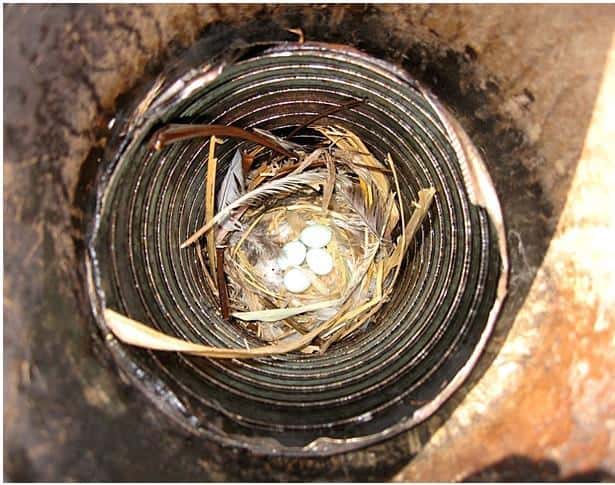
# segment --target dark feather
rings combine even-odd
[[[374,182],[367,183],[374,197],[371,207],[367,205],[367,201],[359,184],[351,181],[345,178],[340,181],[339,177],[336,186],[337,191],[342,197],[352,208],[369,230],[380,239],[383,232],[384,226],[387,222],[387,208],[389,204],[390,194],[385,201],[378,200],[380,193]]]

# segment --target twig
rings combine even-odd
[[[336,172],[334,163],[332,158],[329,154],[325,154],[325,159],[327,166],[328,174],[323,193],[322,209],[326,212],[329,206],[333,193],[335,185]]]
[[[228,291],[224,269],[224,256],[225,248],[223,247],[216,248],[217,270],[216,272],[220,305],[223,318],[228,319],[230,315]]]
[[[298,42],[301,44],[305,43],[304,42],[304,34],[301,28],[287,28],[286,30],[289,32],[296,34],[299,37]]]
[[[256,155],[248,152],[242,152],[241,157],[242,155],[242,167],[245,175],[249,172],[256,157]]]
[[[218,125],[212,124],[208,125],[174,124],[170,124],[158,130],[154,135],[150,143],[150,148],[154,149],[159,151],[167,145],[179,141],[200,137],[213,136],[238,138],[250,141],[264,146],[282,154],[290,158],[296,158],[295,154],[285,149],[267,137],[233,126]]]
[[[210,275],[202,255],[202,249],[200,246],[196,248],[197,257],[199,261],[201,267],[205,276],[210,289],[214,295],[218,295],[217,289],[215,284],[211,275]]]

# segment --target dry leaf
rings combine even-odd
[[[222,141],[211,135],[210,139],[209,152],[207,168],[207,173],[205,199],[205,223],[207,223],[213,218],[215,207],[214,208],[215,192],[215,185],[217,165],[217,160],[215,157],[215,148],[216,144]],[[215,231],[211,231],[207,237],[207,248],[209,263],[210,275],[216,274],[217,267],[216,262],[216,244]]]
[[[283,320],[296,315],[329,307],[334,306],[339,303],[339,300],[329,300],[302,306],[300,307],[284,308],[247,312],[236,312],[231,315],[234,317],[246,321],[254,321],[256,320],[270,322]]]
[[[230,359],[235,358],[249,358],[283,354],[303,348],[321,333],[329,328],[333,323],[326,322],[292,342],[282,342],[277,344],[247,349],[227,349],[207,346],[189,342],[167,335],[135,320],[129,318],[106,307],[103,313],[107,325],[114,335],[122,342],[144,348],[155,350],[182,352],[205,357]]]

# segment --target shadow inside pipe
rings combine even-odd
[[[615,478],[612,474],[605,470],[597,468],[585,470],[581,472],[563,475],[557,462],[550,460],[533,460],[523,455],[512,455],[470,474],[463,478],[462,482],[568,482],[572,483],[581,482],[612,482]]]

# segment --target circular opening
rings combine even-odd
[[[231,63],[206,62],[165,83],[156,83],[127,119],[116,125],[116,150],[109,155],[99,180],[97,208],[89,243],[88,263],[93,306],[102,330],[107,329],[101,310],[109,307],[168,334],[212,346],[234,348],[259,344],[255,336],[232,321],[223,319],[204,279],[196,246],[181,250],[178,245],[202,225],[209,139],[197,139],[171,145],[158,153],[147,146],[154,129],[166,123],[208,123],[269,130],[282,136],[329,108],[362,98],[363,102],[325,118],[328,123],[344,126],[361,138],[376,158],[383,161],[389,152],[397,167],[404,207],[411,207],[421,188],[435,187],[434,203],[411,244],[391,298],[365,330],[339,342],[322,354],[293,353],[265,358],[226,361],[138,349],[107,339],[119,365],[162,409],[191,431],[261,452],[305,455],[334,453],[369,444],[412,426],[429,416],[458,388],[473,366],[491,330],[505,290],[506,261],[499,205],[480,159],[467,138],[438,102],[409,76],[395,67],[348,48],[318,44],[284,44]],[[237,148],[248,142],[229,138],[217,150],[219,181],[225,173]],[[318,142],[318,134],[307,128],[293,138],[304,144]]]

